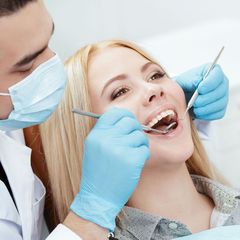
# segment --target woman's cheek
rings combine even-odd
[[[138,117],[138,114],[139,102],[136,97],[132,96],[133,97],[123,97],[116,100],[118,101],[114,101],[109,104],[108,108],[113,107],[122,108],[127,110],[131,112],[137,117]]]
[[[182,88],[174,81],[173,81],[170,87],[171,91],[170,91],[172,96],[175,96],[173,97],[177,100],[178,104],[179,102],[181,106],[184,110],[186,107],[186,101],[184,92]]]

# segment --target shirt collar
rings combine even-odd
[[[202,176],[195,175],[191,175],[193,181],[196,188],[198,192],[202,193],[208,196],[213,200],[215,205],[215,209],[222,213],[226,214],[230,214],[238,207],[240,195],[240,192],[233,188],[228,187],[221,184],[220,183]]]
[[[150,240],[153,233],[157,225],[161,218],[161,217],[149,214],[138,209],[130,207],[125,206],[117,218],[117,224],[121,229],[125,229],[129,232],[133,234],[137,239],[142,240]]]
[[[213,180],[201,176],[195,175],[191,175],[194,184],[198,192],[202,193],[210,197],[214,201],[216,209],[221,212],[229,215],[238,207],[240,195],[240,192],[232,188],[223,185]],[[117,218],[117,224],[121,229],[125,229],[132,234],[139,240],[150,240],[153,233],[157,225],[161,219],[165,219],[160,216],[152,215],[135,208],[125,206]]]

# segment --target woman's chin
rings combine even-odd
[[[152,166],[157,167],[157,166],[166,168],[167,167],[169,166],[170,168],[175,167],[173,166],[179,167],[179,165],[183,164],[192,156],[194,149],[193,144],[194,143],[190,144],[184,148],[175,148],[171,150],[173,151],[166,151],[166,149],[159,149],[155,151],[151,151],[151,147],[150,150],[150,157],[149,162],[148,160],[146,164],[149,166]]]

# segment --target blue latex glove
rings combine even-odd
[[[197,88],[199,95],[193,105],[193,111],[194,115],[197,119],[206,120],[214,120],[221,119],[225,114],[228,102],[229,90],[229,85],[227,77],[224,74],[220,66],[218,65],[215,66],[206,79],[202,80],[210,65],[206,63],[205,65],[192,69],[176,77],[175,78],[177,82],[183,89],[185,93],[187,101],[188,102],[191,96]]]
[[[84,147],[84,154],[82,170],[82,176],[80,190],[73,202],[70,209],[76,214],[85,219],[95,223],[103,227],[113,231],[115,227],[115,219],[117,215],[131,196],[137,185],[145,162],[149,157],[149,147],[148,139],[144,133],[140,124],[132,113],[126,110],[117,108],[112,108],[100,117],[96,124],[86,139]]]
[[[205,231],[195,234],[184,237],[178,238],[176,239],[183,240],[239,240],[240,238],[240,225],[235,225],[231,226],[227,226],[215,228]]]

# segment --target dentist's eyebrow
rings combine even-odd
[[[14,64],[13,68],[18,68],[26,65],[32,61],[48,48],[48,44],[44,46],[44,47],[37,51],[24,57],[19,61],[15,64]],[[55,25],[53,21],[52,24],[51,37],[53,34],[55,29]]]
[[[18,68],[28,64],[29,63],[33,60],[43,52],[45,51],[48,46],[44,46],[43,48],[36,52],[32,54],[26,56],[14,65],[14,68]]]
[[[106,84],[105,84],[101,93],[101,97],[102,96],[104,92],[109,85],[115,81],[121,80],[125,80],[127,77],[127,75],[125,74],[119,74],[121,75],[117,75],[117,76],[112,78],[108,80]]]

